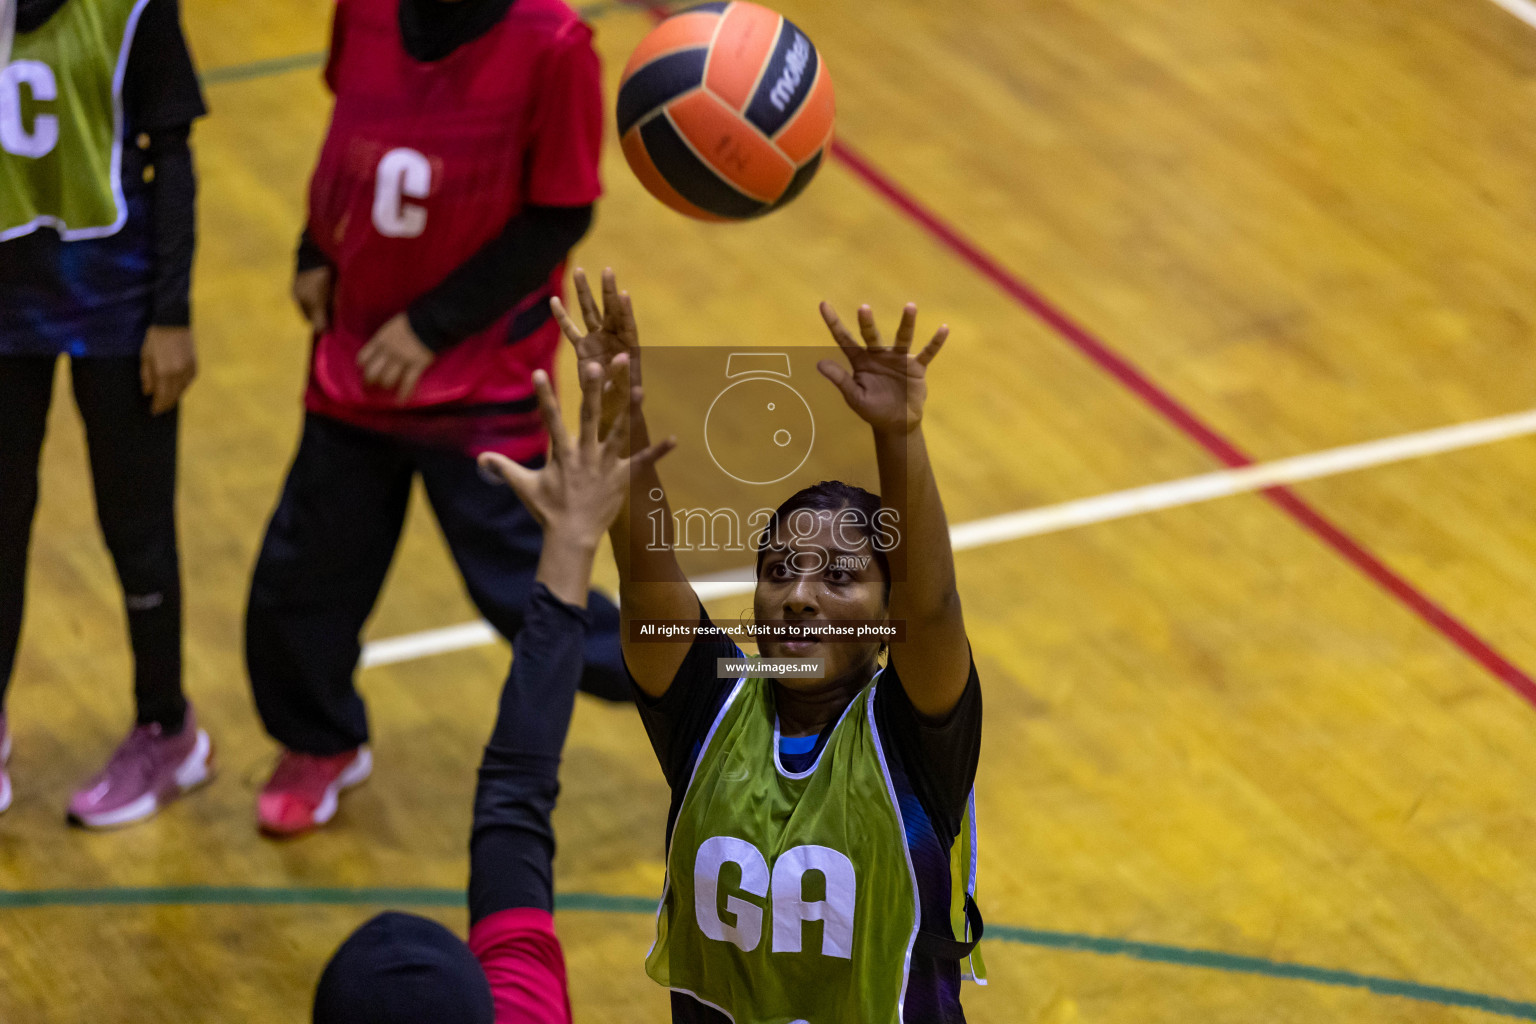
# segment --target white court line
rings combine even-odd
[[[1261,490],[1269,487],[1317,479],[1536,434],[1536,409],[1518,413],[1348,446],[1236,469],[1225,470],[957,524],[951,531],[952,545],[957,552]],[[363,667],[387,664],[492,643],[498,636],[487,623],[477,622],[372,642],[364,646]],[[700,578],[693,583],[702,601],[752,594],[752,580]]]
[[[467,623],[369,642],[364,647],[360,662],[364,668],[401,662],[459,650],[493,644],[500,636],[488,622],[481,620]]]
[[[1493,0],[1491,1],[1509,13],[1536,29],[1536,4],[1529,0]]]

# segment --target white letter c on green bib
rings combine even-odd
[[[0,147],[17,156],[36,159],[46,156],[59,142],[59,125],[57,117],[51,114],[36,113],[30,132],[22,118],[20,85],[27,84],[35,102],[48,102],[58,99],[57,81],[48,65],[37,60],[18,60],[0,69]]]

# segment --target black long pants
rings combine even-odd
[[[292,751],[328,756],[355,748],[368,738],[365,707],[353,680],[361,651],[360,633],[377,600],[403,528],[413,477],[420,473],[435,514],[473,602],[495,629],[509,639],[517,636],[531,592],[543,535],[535,520],[508,487],[487,483],[472,457],[452,450],[413,446],[395,438],[312,414],[306,417],[301,441],[255,567],[246,617],[246,658],[257,708],[270,735]],[[581,689],[609,700],[629,699],[630,689],[619,649],[617,607],[595,592],[591,596]]]
[[[98,520],[124,592],[130,640],[135,662],[135,692],[139,724],[158,722],[173,732],[181,727],[186,705],[182,690],[182,605],[175,516],[178,409],[154,417],[140,386],[139,357],[73,358],[71,372],[74,397],[85,426]],[[52,356],[0,356],[0,709],[12,675],[23,616],[27,556],[38,493],[38,471],[57,358]]]

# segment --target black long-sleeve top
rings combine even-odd
[[[582,670],[587,613],[561,601],[542,584],[535,584],[523,625],[514,641],[515,657],[501,696],[497,720],[480,767],[472,829],[469,898],[472,924],[503,910],[524,907],[553,911],[552,863],[555,841],[550,819],[559,791],[558,770]]]

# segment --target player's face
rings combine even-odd
[[[754,613],[759,623],[783,621],[803,625],[823,623],[833,620],[884,621],[887,613],[886,581],[867,534],[834,511],[802,510],[780,523],[763,556],[754,598]],[[828,682],[871,673],[882,642],[877,638],[853,641],[824,639],[787,640],[765,639],[757,645],[764,656],[778,658],[817,658],[825,660],[825,677],[818,680],[779,680],[779,685],[794,689],[823,688]]]

